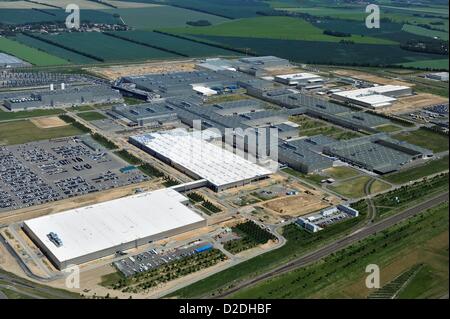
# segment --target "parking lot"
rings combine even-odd
[[[204,247],[209,244],[205,242],[196,242],[191,244],[165,252],[152,249],[140,254],[122,259],[113,263],[114,266],[126,277],[132,276],[138,273],[145,272],[159,267],[172,261],[179,260],[197,253],[199,248]]]
[[[142,182],[149,178],[137,169],[131,170],[120,170],[129,165],[125,162],[101,147],[90,138],[70,137],[4,147],[0,147],[0,211],[12,210],[55,201],[67,198]]]

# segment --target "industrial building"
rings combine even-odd
[[[327,208],[320,211],[320,212],[301,217],[296,220],[296,224],[308,231],[314,233],[319,231],[337,222],[339,222],[349,218],[354,218],[359,216],[359,211],[346,205],[339,204],[339,205]]]
[[[187,207],[188,198],[169,188],[135,195],[68,211],[27,220],[23,224],[23,229],[58,269],[63,269],[73,264],[77,265],[91,261],[142,245],[201,227],[206,226],[206,220],[198,214]]]
[[[315,74],[309,73],[296,73],[292,74],[288,74],[280,75],[275,76],[274,80],[277,82],[287,85],[292,86],[301,86],[316,85],[321,84],[325,81],[324,80],[323,78]]]
[[[215,191],[222,191],[232,187],[242,186],[253,181],[268,177],[272,172],[267,169],[257,165],[225,149],[211,143],[199,132],[194,133],[181,129],[177,129],[169,131],[152,133],[137,136],[133,136],[129,138],[130,143],[134,145],[165,162],[170,164],[179,170],[196,179],[204,179],[208,181],[208,185]]]
[[[412,94],[412,89],[406,86],[388,85],[384,85],[380,86],[376,86],[372,87],[353,90],[345,91],[338,92],[331,95],[334,99],[370,108],[377,108],[389,106],[396,101],[396,97],[406,96]]]
[[[63,82],[59,89],[50,88],[50,90],[33,93],[26,95],[19,93],[16,97],[12,97],[4,101],[4,105],[11,111],[16,111],[37,109],[44,108],[63,108],[91,104],[117,103],[123,101],[121,94],[107,86],[95,85],[91,86],[73,87],[67,88]]]
[[[372,135],[356,138],[349,140],[338,141],[334,143],[328,144],[323,147],[323,153],[340,159],[346,162],[380,174],[384,174],[398,170],[404,165],[414,160],[433,156],[433,152],[431,151],[409,143],[393,139],[384,133],[380,133]]]

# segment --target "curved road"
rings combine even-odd
[[[301,257],[266,273],[242,282],[233,288],[213,297],[214,299],[227,297],[240,290],[254,285],[260,282],[273,277],[296,269],[321,259],[358,241],[392,226],[417,214],[423,211],[433,207],[448,200],[449,193],[447,192],[409,209],[375,223],[369,225],[356,231],[349,235],[339,240]]]

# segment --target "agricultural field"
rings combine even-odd
[[[167,31],[177,33],[193,35],[218,36],[225,37],[242,37],[255,38],[272,39],[295,40],[329,42],[339,42],[344,39],[357,43],[374,44],[393,44],[396,42],[377,38],[357,36],[343,37],[337,37],[323,34],[323,30],[316,27],[304,20],[296,18],[286,17],[257,17],[237,20],[212,26],[200,27],[189,27],[174,29],[167,29]]]
[[[335,253],[312,265],[289,272],[263,282],[253,287],[241,290],[232,296],[232,298],[365,298],[372,292],[364,283],[366,277],[365,266],[375,261],[381,268],[383,275],[381,279],[383,285],[390,281],[419,262],[434,265],[438,271],[434,274],[441,279],[436,297],[444,295],[448,289],[448,203],[444,203],[421,214],[361,241]],[[422,294],[427,286],[421,289]]]
[[[448,136],[441,134],[433,132],[424,128],[420,128],[420,129],[413,131],[408,132],[404,132],[394,135],[395,138],[410,143],[432,150],[434,152],[441,152],[445,151],[449,149],[449,140]]]
[[[34,48],[38,50],[43,51],[55,56],[62,58],[74,64],[82,64],[93,63],[98,62],[93,59],[74,52],[51,44],[23,34],[17,34],[13,39],[29,47]]]
[[[10,145],[27,143],[32,141],[50,139],[60,137],[72,136],[82,134],[83,132],[71,125],[67,125],[59,127],[49,128],[40,128],[28,120],[17,120],[19,121],[6,122],[0,123],[0,145]]]
[[[0,36],[0,52],[2,52],[13,55],[25,61],[37,66],[45,66],[62,65],[70,63],[62,58],[58,57],[37,49],[32,48],[10,39],[5,38]]]
[[[123,21],[128,25],[134,28],[141,30],[153,31],[155,29],[169,27],[179,27],[186,26],[186,22],[192,21],[205,20],[209,21],[211,24],[215,24],[227,21],[230,19],[201,12],[181,8],[161,5],[163,6],[159,6],[140,8],[130,8],[108,9],[102,11],[114,14],[119,14]]]
[[[92,57],[101,62],[108,62],[126,60],[167,59],[178,57],[175,54],[149,47],[140,45],[95,32],[89,33],[64,33],[56,35],[39,36],[43,39],[50,41],[55,44],[67,47],[75,51],[81,52],[86,55]],[[102,45],[96,45],[100,43]]]
[[[187,57],[197,57],[220,56],[235,56],[236,52],[231,51],[183,39],[155,32],[143,31],[135,30],[137,31],[117,32],[113,33],[114,35],[134,41],[158,47],[178,53]]]

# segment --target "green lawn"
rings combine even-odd
[[[40,140],[50,139],[54,138],[72,136],[82,134],[84,133],[71,125],[59,127],[43,129],[36,126],[31,122],[27,120],[21,120],[17,121],[7,122],[0,123],[0,145],[7,145],[20,144]]]
[[[382,178],[392,183],[400,184],[419,179],[423,177],[447,170],[449,169],[449,156],[445,156],[439,159],[432,160],[422,165],[386,175]]]
[[[236,20],[229,22],[225,22],[217,25],[202,27],[170,28],[166,31],[194,35],[224,36],[229,37],[243,37],[288,40],[322,41],[327,42],[339,42],[342,40],[350,40],[356,43],[375,44],[395,44],[395,42],[388,40],[366,36],[353,36],[344,38],[324,35],[322,30],[301,19],[288,17],[255,17]]]
[[[98,112],[83,112],[81,113],[77,113],[77,116],[87,121],[92,121],[105,119],[108,118],[104,115]]]
[[[417,130],[409,132],[403,132],[395,135],[394,138],[411,143],[431,150],[434,152],[440,152],[445,151],[449,149],[449,140],[448,136],[443,135],[421,128]]]
[[[375,128],[376,129],[381,132],[387,132],[385,133],[395,132],[401,130],[402,128],[396,125],[390,124],[384,124],[386,125],[382,125]]]
[[[368,176],[359,176],[361,177],[356,177],[336,185],[329,186],[330,189],[348,198],[359,198],[365,196],[365,186],[372,178]],[[370,189],[370,193],[376,193],[387,189],[391,187],[387,184],[376,180],[372,185]]]
[[[283,168],[282,171],[298,178],[303,179],[310,182],[314,184],[320,185],[322,180],[328,178],[328,176],[324,175],[316,174],[312,173],[308,174],[304,174],[298,171],[291,168]]]
[[[325,173],[334,179],[339,180],[348,178],[356,176],[360,174],[358,171],[350,167],[345,166],[341,166],[339,167],[334,167],[324,170],[324,174]]]
[[[47,53],[27,46],[15,41],[2,37],[0,37],[0,52],[4,52],[15,56],[32,64],[38,66],[45,66],[60,65],[69,64],[69,62],[61,58],[51,55]]]
[[[44,110],[45,109],[41,110],[20,111],[16,112],[7,112],[0,110],[0,121],[12,120],[30,118],[34,117],[45,116],[58,115],[64,113],[64,111],[60,109],[50,109]]]
[[[365,298],[372,291],[365,287],[365,279],[367,275],[364,270],[368,264],[376,263],[381,269],[382,285],[391,280],[407,269],[411,268],[411,263],[417,264],[417,259],[411,258],[417,250],[425,251],[417,257],[421,261],[440,262],[442,274],[440,284],[436,280],[433,284],[438,285],[443,295],[448,287],[448,202],[427,211],[423,214],[416,216],[409,220],[393,226],[382,232],[378,233],[333,254],[309,266],[297,269],[262,282],[254,286],[241,290],[232,296],[232,298],[252,299],[258,298]],[[421,293],[425,293],[431,288],[427,285],[421,286],[416,284],[414,290],[416,298]]]

